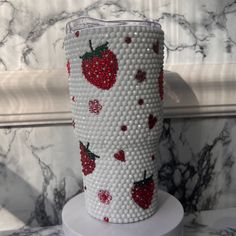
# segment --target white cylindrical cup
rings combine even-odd
[[[163,107],[162,103],[163,95],[163,33],[159,24],[153,21],[104,21],[83,17],[67,24],[67,34],[65,40],[65,47],[67,59],[67,68],[69,76],[69,86],[72,105],[73,123],[77,140],[80,146],[80,152],[85,189],[86,207],[90,215],[98,219],[115,223],[129,223],[139,221],[151,216],[157,211],[158,202],[157,191],[157,182],[158,172],[157,168],[158,148],[158,141],[162,127]]]

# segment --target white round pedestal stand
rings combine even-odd
[[[65,236],[182,236],[183,232],[182,221],[184,214],[182,206],[178,200],[171,195],[163,191],[159,191],[159,208],[156,214],[149,218],[145,220],[136,223],[124,224],[115,224],[103,222],[96,219],[88,215],[85,206],[84,194],[80,194],[75,197],[68,202],[65,206],[62,212],[62,217],[63,229]]]

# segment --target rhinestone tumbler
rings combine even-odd
[[[155,213],[158,207],[157,184],[158,171],[157,167],[158,149],[158,141],[162,127],[163,73],[163,32],[159,24],[154,21],[102,21],[86,17],[82,17],[67,24],[67,34],[65,38],[65,45],[73,118],[73,124],[76,138],[80,147],[80,154],[85,192],[85,202],[88,213],[95,218],[108,222],[117,223],[129,223],[139,221],[149,217]]]

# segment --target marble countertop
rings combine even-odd
[[[224,209],[205,211],[187,215],[184,220],[184,236],[206,236],[210,235],[227,236],[236,236],[236,208],[227,208],[229,209]],[[11,231],[0,232],[0,236],[53,236],[63,236],[62,226],[58,225],[58,226],[45,227],[41,228],[40,227],[34,228],[27,228]]]

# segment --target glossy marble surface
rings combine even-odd
[[[65,29],[65,24],[69,21],[83,15],[104,19],[143,19],[150,18],[157,19],[161,24],[165,33],[165,42],[166,46],[165,51],[165,62],[169,64],[196,63],[211,63],[236,62],[236,33],[234,29],[234,23],[236,19],[236,4],[235,0],[201,0],[197,1],[193,0],[179,0],[175,1],[167,0],[152,0],[148,1],[136,0],[87,0],[80,1],[80,5],[76,0],[58,0],[56,3],[53,1],[42,0],[36,4],[31,1],[4,0],[0,2],[0,70],[50,69],[53,68],[64,68],[65,62],[65,56],[63,48]]]
[[[206,211],[200,212],[196,214],[190,215],[185,217],[184,232],[184,236],[208,236],[212,235],[225,236],[236,236],[236,208],[230,208],[232,209],[216,210]],[[62,226],[53,226],[55,227],[34,228],[30,228],[22,229],[14,231],[0,232],[0,236],[47,236],[51,235],[58,236],[63,236]]]

